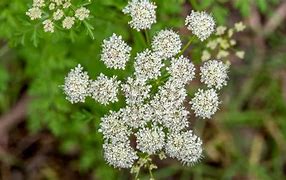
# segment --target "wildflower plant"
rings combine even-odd
[[[83,2],[76,4],[71,0],[33,0],[31,7],[27,10],[26,14],[30,19],[32,21],[36,21],[42,24],[44,32],[53,33],[57,30],[69,30],[76,27],[79,24],[84,24],[90,34],[93,27],[86,21],[90,16],[90,10],[86,7],[89,3],[89,1]]]
[[[163,29],[156,33],[150,42],[147,31],[156,20],[155,3],[148,0],[131,0],[123,10],[124,14],[130,14],[132,19],[129,23],[130,27],[138,31],[144,30],[148,47],[140,52],[135,52],[135,57],[131,56],[132,49],[127,43],[122,36],[114,34],[104,40],[102,46],[101,60],[107,68],[116,70],[125,70],[128,62],[133,61],[134,70],[130,76],[124,79],[119,79],[115,76],[109,77],[102,73],[93,81],[79,65],[66,76],[63,88],[68,100],[72,103],[84,102],[88,96],[103,105],[115,104],[123,95],[124,105],[118,110],[112,109],[102,117],[98,128],[104,139],[103,150],[103,156],[107,163],[116,168],[131,168],[131,172],[135,174],[137,180],[141,168],[147,168],[153,179],[152,170],[157,168],[152,159],[156,156],[164,160],[167,156],[178,160],[184,165],[193,165],[203,157],[202,140],[195,134],[191,128],[189,120],[191,114],[199,118],[209,119],[218,111],[220,103],[218,90],[227,84],[229,66],[218,59],[208,59],[199,69],[201,73],[197,73],[195,64],[184,54],[191,42],[190,40],[182,49],[182,42],[178,33],[170,29]],[[186,19],[186,28],[192,31],[192,37],[204,41],[212,34],[215,28],[215,23],[213,17],[205,12],[192,12]],[[204,86],[197,91],[194,95],[189,97],[186,88],[192,80],[199,77]]]

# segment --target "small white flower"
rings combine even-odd
[[[227,28],[224,26],[218,26],[216,29],[216,35],[218,35],[219,36],[224,34]]]
[[[177,158],[179,160],[184,164],[189,165],[191,165],[197,162],[202,156],[202,142],[200,138],[195,135],[194,135],[192,131],[186,131],[188,132],[184,132],[178,133],[180,132],[169,133],[166,145],[165,150],[168,155],[173,158]]]
[[[53,19],[56,20],[60,20],[64,15],[64,14],[63,10],[59,9],[53,13]]]
[[[143,127],[147,122],[145,118],[146,110],[146,108],[143,104],[142,106],[138,105],[131,105],[133,106],[128,106],[124,108],[121,109],[122,117],[123,121],[126,122],[127,125],[132,128],[136,128]]]
[[[110,103],[110,102],[113,103],[118,101],[117,95],[120,83],[121,82],[116,80],[117,77],[115,76],[111,77],[113,78],[108,78],[108,77],[101,73],[97,78],[96,80],[91,82],[89,90],[93,99],[104,105],[106,105]]]
[[[237,22],[239,23],[235,23],[234,27],[237,32],[243,31],[246,27],[243,23],[244,22]]]
[[[163,128],[155,126],[151,127],[153,128],[147,128],[139,129],[139,130],[135,135],[137,139],[136,138],[137,147],[136,145],[137,149],[138,149],[144,153],[150,154],[154,154],[157,152],[162,149],[165,144],[165,133],[163,132]]]
[[[135,56],[135,61],[134,65],[135,69],[135,74],[137,78],[143,81],[146,81],[151,79],[155,79],[161,75],[161,69],[164,65],[160,57],[157,53],[152,53],[149,49],[137,54],[136,58]]]
[[[101,120],[99,132],[101,132],[102,133],[105,140],[105,141],[109,141],[114,143],[118,142],[127,141],[131,133],[122,117],[122,115],[120,111],[116,112],[112,111],[110,111],[110,113],[101,118]]]
[[[54,5],[61,6],[64,2],[65,0],[52,0],[50,1],[56,4]]]
[[[238,51],[234,54],[241,59],[243,59],[245,55],[245,52],[243,51]]]
[[[118,35],[114,34],[108,39],[103,41],[101,59],[108,68],[121,69],[125,69],[126,64],[130,57],[130,55],[131,47],[130,47],[123,41],[121,36],[116,36]]]
[[[55,3],[50,3],[49,8],[49,10],[54,10],[55,8]]]
[[[136,151],[130,146],[128,142],[119,142],[117,143],[104,143],[103,146],[104,154],[104,158],[108,163],[109,164],[117,168],[131,168],[134,162],[134,161],[138,159],[138,156],[136,155]]]
[[[154,2],[150,2],[149,0],[132,0],[130,1],[129,1],[127,6],[123,9],[123,13],[126,14],[130,14],[130,15],[132,19],[133,20],[129,21],[130,26],[138,31],[145,29],[150,29],[152,24],[156,23],[156,11],[155,11],[157,7]]]
[[[152,42],[152,49],[156,52],[164,59],[166,59],[174,56],[179,53],[181,49],[182,43],[180,39],[180,36],[172,30],[161,30],[154,38]]]
[[[121,85],[121,88],[124,93],[126,98],[126,102],[128,105],[141,104],[143,103],[145,99],[149,97],[149,93],[151,89],[151,85],[148,85],[141,81],[128,77],[128,78],[125,84]]]
[[[210,119],[213,114],[218,110],[218,106],[220,103],[218,96],[218,95],[214,89],[210,89],[206,90],[199,89],[198,92],[195,93],[195,97],[190,101],[192,111],[193,109],[195,114],[195,115],[200,117],[204,119],[206,118]]]
[[[52,21],[48,19],[42,22],[44,23],[42,23],[44,26],[44,30],[45,32],[49,32],[53,33],[54,31],[54,25]]]
[[[203,50],[201,58],[202,61],[206,61],[210,59],[211,57],[211,55],[208,50]]]
[[[71,29],[75,22],[74,23],[75,19],[74,17],[65,17],[65,18],[62,23],[63,28],[67,29]]]
[[[213,32],[215,28],[215,22],[212,16],[211,16],[205,12],[200,12],[192,11],[190,15],[186,17],[185,24],[189,30],[191,30],[193,34],[197,36],[201,41],[203,41],[209,37]]]
[[[72,103],[84,102],[87,95],[88,96],[89,95],[88,91],[89,83],[89,77],[87,73],[88,72],[84,72],[82,66],[79,64],[78,66],[71,70],[65,78],[65,82],[63,86],[64,92],[67,96],[66,99],[70,101]]]
[[[33,7],[40,7],[38,8],[45,6],[45,1],[43,0],[33,0]]]
[[[87,18],[89,17],[89,15],[90,11],[86,8],[84,7],[82,7],[78,9],[75,11],[75,17],[82,21]]]
[[[219,50],[219,52],[218,52],[216,57],[217,59],[221,59],[227,57],[229,54],[229,52],[224,50]]]
[[[173,132],[177,132],[182,130],[188,127],[189,127],[189,123],[188,119],[189,111],[188,111],[183,107],[185,106],[182,106],[178,108],[171,109],[165,114],[164,119],[162,122],[164,127],[168,128],[169,131]]]
[[[65,0],[65,2],[63,4],[63,8],[66,9],[70,7],[71,5],[71,4],[70,0]]]
[[[30,17],[31,20],[33,20],[41,18],[42,14],[42,10],[40,8],[36,7],[33,7],[29,9],[26,13],[26,15]]]
[[[213,87],[217,89],[220,89],[227,84],[228,75],[227,74],[229,66],[220,61],[214,60],[208,60],[210,61],[206,61],[200,68],[200,70],[201,82],[206,84],[209,88]]]
[[[195,77],[195,67],[192,62],[188,59],[182,56],[178,57],[180,58],[172,58],[170,67],[167,68],[167,69],[171,76],[170,80],[175,80],[179,81],[183,84],[187,84],[190,81]]]

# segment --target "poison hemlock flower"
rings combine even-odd
[[[120,83],[121,82],[116,80],[117,77],[115,76],[111,77],[113,78],[108,78],[108,77],[101,73],[97,78],[96,80],[92,81],[91,81],[89,90],[91,95],[93,99],[104,105],[106,105],[110,103],[110,102],[113,103],[118,101],[117,95]]]
[[[105,160],[111,165],[118,168],[131,168],[135,160],[139,158],[138,157],[135,150],[127,143],[129,142],[120,142],[116,143],[105,143],[103,144],[104,156]]]
[[[171,76],[170,80],[177,80],[181,82],[182,84],[186,84],[190,81],[195,77],[195,68],[191,61],[188,59],[182,56],[178,57],[180,58],[172,58],[171,62],[171,66],[168,68],[167,69]]]
[[[44,31],[47,32],[53,33],[54,31],[54,27],[58,27],[55,25],[61,25],[65,29],[71,29],[74,25],[76,23],[79,21],[83,21],[89,17],[90,11],[85,7],[79,7],[79,8],[75,10],[72,8],[72,4],[70,0],[33,0],[33,3],[31,8],[27,10],[26,15],[32,20],[40,19],[40,20],[44,26]],[[51,25],[52,24],[50,21],[54,21],[53,23],[53,29]],[[46,15],[42,18],[43,13],[44,14]]]
[[[62,23],[63,28],[67,29],[71,29],[75,22],[75,18],[73,17],[65,17],[65,18]]]
[[[125,69],[126,64],[130,57],[131,47],[130,47],[123,41],[121,36],[116,36],[118,35],[114,34],[108,39],[104,40],[102,46],[102,50],[101,59],[108,68],[121,69]]]
[[[89,83],[90,85],[89,78],[87,72],[83,71],[83,67],[79,64],[78,66],[71,70],[65,78],[65,82],[63,86],[64,92],[65,93],[67,97],[65,98],[68,100],[72,103],[84,102],[86,97],[89,95],[88,91]]]
[[[87,18],[89,17],[90,12],[87,8],[83,7],[80,8],[75,11],[75,17],[82,21]]]
[[[177,132],[169,134],[166,145],[165,150],[166,148],[166,153],[171,157],[179,159],[182,163],[187,165],[191,165],[197,162],[202,156],[202,142],[200,138],[195,135],[194,135],[192,131],[188,131],[180,133]]]
[[[214,89],[210,89],[206,90],[199,89],[198,92],[195,93],[195,97],[190,101],[192,111],[193,109],[195,114],[195,115],[204,119],[206,118],[210,119],[213,114],[218,110],[218,106],[220,103],[218,96],[218,95]]]
[[[54,25],[52,21],[48,19],[44,21],[43,20],[44,30],[45,32],[49,32],[53,33],[54,31]]]
[[[27,16],[29,16],[31,20],[40,19],[42,16],[42,12],[40,8],[36,7],[33,7],[29,9],[26,13]]]
[[[115,76],[109,77],[101,74],[94,80],[89,80],[87,73],[82,71],[81,65],[70,72],[66,78],[64,91],[71,102],[83,102],[86,96],[89,96],[103,105],[115,102],[122,98],[126,103],[125,107],[122,107],[116,111],[112,111],[101,117],[99,130],[102,134],[104,140],[103,149],[104,157],[107,163],[117,168],[130,168],[138,172],[141,167],[154,167],[151,156],[165,154],[180,161],[185,165],[191,165],[199,161],[202,156],[202,141],[190,129],[189,115],[190,113],[186,107],[187,86],[195,77],[195,66],[188,58],[180,55],[182,43],[178,34],[171,30],[163,30],[154,36],[150,49],[145,49],[134,56],[134,72],[124,80],[118,81]],[[210,89],[205,90],[199,89],[189,103],[196,116],[204,119],[209,118],[217,111],[220,102],[216,91],[226,85],[228,66],[216,60],[209,60],[200,68],[201,82],[207,85]],[[104,40],[102,46],[101,60],[108,68],[119,69],[125,69],[126,64],[130,58],[131,47],[123,41],[121,36],[115,34]],[[149,29],[156,20],[155,11],[156,5],[148,0],[131,0],[122,12],[130,15],[132,19],[129,23],[131,27],[139,31],[143,29]],[[189,29],[202,41],[209,37],[216,27],[213,18],[204,12],[193,12],[185,19]],[[80,20],[84,18],[87,13],[85,9],[77,10],[75,17]],[[209,47],[215,48],[225,43],[221,40],[208,43]],[[210,59],[210,53],[205,55],[206,60]],[[220,29],[220,34],[225,33],[226,29]],[[118,96],[121,93],[124,97]]]
[[[227,74],[229,66],[220,61],[214,60],[208,60],[210,61],[206,61],[203,66],[200,67],[201,82],[206,84],[209,88],[213,87],[217,89],[220,89],[227,84],[228,75]]]
[[[137,148],[141,151],[148,154],[154,154],[160,150],[162,149],[165,144],[165,134],[162,127],[153,126],[152,128],[143,128],[138,131],[135,135],[137,139],[136,141],[137,143]]]
[[[152,2],[148,0],[133,0],[129,1],[127,6],[123,9],[123,13],[125,14],[129,14],[131,17],[131,21],[129,21],[130,26],[138,31],[146,29],[150,29],[152,24],[156,23],[156,11],[155,11],[157,7],[154,2]]]
[[[186,17],[185,24],[190,31],[195,35],[202,41],[206,40],[213,32],[215,29],[215,22],[212,16],[208,14],[205,12],[200,12],[192,11],[190,15]]]
[[[126,83],[121,86],[122,91],[123,91],[126,98],[126,102],[128,105],[141,104],[143,103],[145,99],[149,97],[149,93],[151,89],[151,85],[144,84],[146,83],[138,80],[128,77]]]
[[[162,59],[166,59],[174,56],[179,53],[181,49],[182,43],[180,39],[179,35],[172,30],[161,30],[154,38],[152,42],[152,49],[159,54],[162,58]]]
[[[161,75],[160,69],[164,66],[160,57],[157,53],[153,53],[149,50],[148,49],[138,54],[137,55],[135,58],[135,65],[134,63],[135,70],[135,74],[136,78],[142,81],[146,81],[152,79],[156,79],[157,77]]]

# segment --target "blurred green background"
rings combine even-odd
[[[88,6],[93,17],[88,21],[94,28],[93,32],[96,39],[92,40],[83,26],[70,31],[57,31],[53,34],[44,33],[38,22],[31,22],[25,14],[33,0],[0,0],[0,168],[0,179],[131,179],[128,170],[117,170],[105,164],[102,153],[102,137],[97,131],[100,117],[112,108],[118,108],[117,105],[101,106],[90,99],[84,104],[71,105],[65,98],[59,85],[64,84],[64,78],[68,71],[79,63],[83,65],[93,79],[101,72],[110,75],[117,75],[121,80],[131,73],[132,62],[128,63],[128,71],[110,71],[99,61],[102,41],[114,33],[120,34],[133,48],[132,53],[142,51],[145,47],[144,36],[136,31],[129,28],[127,24],[129,17],[124,15],[120,10],[127,4],[127,0],[95,0]],[[212,120],[204,120],[192,121],[192,127],[204,141],[204,158],[198,163],[190,167],[183,166],[177,161],[168,159],[161,162],[155,160],[159,167],[153,174],[158,179],[286,179],[286,20],[286,1],[282,0],[154,0],[157,5],[157,22],[149,33],[153,34],[160,29],[171,28],[181,33],[184,43],[190,34],[184,27],[184,19],[191,10],[205,10],[214,16],[218,25],[232,26],[239,21],[243,21],[247,27],[245,31],[236,35],[239,49],[245,50],[246,54],[244,61],[230,55],[231,68],[229,85],[221,92],[222,103],[220,110]],[[188,55],[193,57],[193,61],[199,64],[199,55],[191,50]],[[203,44],[191,48],[198,49],[203,49]],[[142,175],[141,179],[148,179],[147,173]],[[193,91],[199,85],[194,85],[189,90]]]

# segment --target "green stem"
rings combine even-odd
[[[148,47],[150,44],[150,39],[148,31],[146,29],[144,30],[147,44]]]
[[[183,48],[179,54],[177,55],[178,57],[182,55],[187,49],[191,44],[195,38],[196,37],[192,36],[191,37],[188,42]]]
[[[149,173],[152,180],[155,180],[151,169],[149,166],[148,170],[149,168]]]
[[[139,166],[139,169],[136,174],[135,176],[135,180],[137,180],[140,173],[141,166],[140,168]]]

